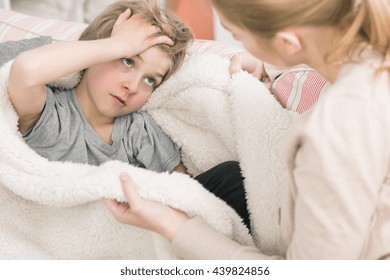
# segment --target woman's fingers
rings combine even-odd
[[[164,236],[169,240],[172,240],[177,230],[188,218],[183,212],[174,209],[155,201],[141,198],[129,174],[125,173],[121,173],[120,176],[123,192],[128,203],[121,203],[115,200],[103,199],[104,202],[113,215],[119,222],[139,227],[156,232]]]
[[[230,65],[229,70],[230,74],[232,75],[242,70],[243,68],[243,61],[242,56],[238,55],[234,55],[231,59],[230,61]]]
[[[118,202],[115,200],[111,199],[103,198],[103,201],[104,203],[110,211],[114,213],[117,207]]]
[[[126,221],[127,214],[129,210],[130,209],[128,204],[126,203],[121,203],[115,200],[111,199],[105,199],[104,197],[103,201],[106,206],[111,212],[116,219],[122,223]]]
[[[130,208],[133,206],[134,208],[140,200],[141,199],[132,179],[131,178],[128,173],[122,172],[120,175],[120,180],[122,185],[122,189],[125,196],[129,204]]]
[[[105,204],[113,214],[115,218],[121,222],[125,222],[129,217],[129,213],[130,215],[132,210],[130,205],[136,206],[140,198],[138,193],[135,187],[133,182],[127,173],[120,173],[120,179],[122,186],[123,191],[128,203],[124,202],[125,203],[118,202],[117,200],[109,199],[102,199]]]
[[[253,56],[248,53],[243,52],[245,53],[239,53],[235,55],[231,58],[230,63],[229,71],[231,75],[241,71],[241,70],[245,70],[246,71],[254,76],[259,79],[263,76],[263,63],[259,60]]]

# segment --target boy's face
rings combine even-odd
[[[79,91],[78,98],[85,114],[92,118],[94,117],[113,118],[131,113],[139,109],[148,100],[156,86],[158,86],[169,69],[171,65],[171,61],[167,53],[161,50],[158,46],[154,46],[135,57],[117,60],[110,62],[95,65],[87,69],[83,78],[86,79],[86,90]]]

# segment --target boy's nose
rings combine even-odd
[[[139,88],[140,84],[140,80],[136,78],[132,78],[134,79],[128,79],[124,81],[123,80],[122,87],[126,92],[128,94],[133,94],[137,92]]]

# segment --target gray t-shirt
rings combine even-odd
[[[180,155],[178,147],[162,130],[146,112],[137,112],[116,118],[112,133],[112,145],[106,144],[94,130],[86,118],[75,94],[74,90],[64,91],[55,90],[54,94],[51,89],[47,87],[47,100],[41,116],[35,127],[25,133],[23,137],[27,144],[40,155],[52,161],[67,161],[97,165],[110,160],[118,160],[159,172],[167,171],[171,172],[180,163]]]

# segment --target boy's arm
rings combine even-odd
[[[81,41],[51,44],[25,52],[17,56],[11,68],[8,87],[8,93],[11,101],[19,117],[19,128],[22,133],[32,127],[39,118],[47,97],[45,85],[50,82],[70,73],[79,71],[87,68],[93,65],[118,59],[132,57],[157,44],[166,44],[171,45],[172,41],[166,36],[157,36],[159,30],[155,27],[145,22],[140,15],[135,15],[130,18],[131,13],[129,9],[119,16],[114,26],[111,38],[89,41]]]
[[[90,66],[93,63],[99,63],[99,59],[103,59],[112,56],[108,50],[115,49],[109,46],[109,40],[105,39],[104,40],[88,41],[81,42],[57,43],[45,46],[29,51],[23,53],[17,56],[12,65],[10,72],[8,88],[8,93],[11,101],[19,117],[19,129],[22,133],[32,127],[39,118],[45,103],[47,95],[45,85],[50,82],[70,73],[79,71]],[[101,58],[95,58],[98,53],[102,54]]]

